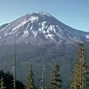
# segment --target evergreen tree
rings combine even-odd
[[[32,67],[31,65],[31,69],[28,77],[27,82],[25,89],[35,89],[34,78]]]
[[[85,59],[86,59],[85,55],[85,51],[84,46],[83,44],[79,44],[78,47],[77,59],[76,59],[74,67],[72,79],[71,84],[71,89],[85,89],[86,85],[86,67],[85,63],[86,65]]]
[[[4,89],[13,89],[14,88],[13,85],[13,78],[12,74],[9,73],[11,72],[6,72],[0,71],[0,81],[3,81],[1,82],[0,82],[0,85],[2,83],[3,86],[3,82],[5,87]],[[17,80],[16,83],[16,89],[24,89],[24,87],[23,83]],[[3,78],[3,79],[2,80],[2,78]],[[1,88],[0,87],[0,89],[1,89]]]
[[[5,89],[3,78],[1,78],[0,81],[0,89]]]
[[[16,83],[16,89],[25,89],[23,83],[22,82],[17,80]]]
[[[86,87],[89,88],[89,62],[87,62],[86,70],[87,68],[86,73]]]
[[[58,64],[54,64],[52,70],[51,83],[50,89],[57,89],[61,88],[61,84],[62,80],[61,81],[59,71],[60,69]]]

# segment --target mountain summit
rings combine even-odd
[[[60,69],[63,81],[68,81],[63,84],[64,85],[66,85],[69,89],[69,82],[68,82],[71,77],[71,73],[76,56],[76,45],[74,45],[78,42],[86,42],[85,45],[85,46],[88,52],[89,50],[89,33],[87,32],[80,31],[70,27],[64,24],[49,14],[44,12],[40,12],[42,13],[36,13],[28,14],[19,18],[14,21],[10,23],[2,24],[4,25],[0,26],[0,70],[10,71],[12,67],[13,58],[16,58],[16,79],[23,81],[25,84],[26,76],[28,75],[29,71],[30,65],[33,65],[34,69],[34,75],[36,75],[37,86],[40,86],[42,69],[43,64],[43,60],[41,59],[45,59],[45,66],[46,70],[45,75],[46,73],[45,78],[47,78],[45,82],[47,83],[50,77],[49,75],[50,75],[51,66],[53,63],[57,63],[60,65]],[[13,44],[16,42],[16,44],[16,45]],[[62,89],[66,89],[68,88],[64,88]],[[88,57],[87,59],[89,59],[89,56]],[[88,55],[89,55],[89,53],[87,53]],[[15,42],[15,38],[16,40]]]
[[[85,41],[89,41],[89,33],[87,32],[80,31],[72,28],[66,25],[59,21],[55,18],[49,14],[44,12],[42,12],[38,13],[26,14],[26,15],[21,17],[10,23],[2,25],[1,27],[0,25],[0,44],[9,44],[9,45],[14,43],[14,39],[16,36],[16,40],[17,44],[25,43],[26,44],[30,43],[36,45],[44,44],[55,43],[59,44],[62,43],[73,43]]]

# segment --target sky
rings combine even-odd
[[[26,14],[36,12],[34,13],[38,12],[36,13],[41,12],[46,12],[50,14],[56,18],[60,21],[67,25],[68,25],[76,29],[85,31],[89,32],[89,0],[0,0],[0,25],[5,24],[3,23],[8,23]]]

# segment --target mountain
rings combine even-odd
[[[16,68],[17,75],[17,79],[21,80],[24,82],[26,81],[26,77],[29,71],[31,63],[33,65],[34,69],[34,73],[36,76],[37,83],[36,81],[36,83],[38,87],[40,86],[41,78],[42,67],[43,59],[45,59],[45,78],[47,78],[46,80],[45,82],[48,82],[49,77],[50,79],[51,65],[56,62],[60,64],[61,74],[63,81],[64,79],[64,85],[67,86],[63,88],[66,89],[70,88],[69,87],[69,81],[71,77],[71,73],[76,55],[77,43],[83,42],[84,43],[87,50],[88,52],[89,50],[89,46],[88,48],[89,42],[89,32],[85,32],[78,30],[75,29],[64,24],[49,14],[44,12],[39,12],[41,13],[37,13],[27,14],[17,19],[12,22],[4,24],[1,26],[0,27],[0,69],[12,72],[12,64],[13,60],[12,60],[15,55],[15,38],[16,40],[16,64],[17,70]],[[86,54],[89,55],[89,53]],[[86,57],[89,58],[89,56]]]
[[[73,43],[85,41],[83,42],[89,42],[89,32],[83,32],[72,28],[66,25],[59,21],[55,18],[49,14],[44,12],[40,12],[42,13],[36,13],[28,14],[24,16],[20,17],[22,18],[17,19],[14,21],[10,23],[2,25],[1,27],[0,25],[0,42],[1,46],[3,44],[14,44],[14,39],[16,35],[16,40],[17,44],[19,44],[23,43],[28,44],[30,43],[35,45],[39,45],[46,44],[55,43],[59,44],[63,42],[64,43]]]

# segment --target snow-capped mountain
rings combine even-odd
[[[47,44],[51,42],[52,43],[57,43],[59,44],[63,42],[70,43],[80,42],[85,41],[89,41],[89,33],[87,32],[83,32],[72,28],[66,25],[59,21],[55,18],[49,14],[44,12],[40,12],[42,13],[36,13],[28,14],[19,18],[14,21],[10,23],[5,24],[1,26],[0,27],[0,44],[12,44],[14,43],[14,39],[16,38],[16,42],[20,44],[20,43],[24,43],[26,44],[30,43],[35,45],[38,44],[36,45],[43,44]]]
[[[76,47],[75,43],[80,42],[86,42],[85,46],[87,50],[88,51],[89,51],[89,32],[85,32],[77,30],[66,25],[59,21],[55,18],[49,14],[44,12],[40,12],[42,13],[36,13],[28,14],[19,18],[12,22],[4,24],[1,26],[0,27],[0,70],[10,71],[12,67],[13,57],[16,56],[16,71],[17,79],[21,80],[21,81],[25,82],[26,79],[25,79],[28,73],[31,64],[32,66],[33,64],[35,74],[37,77],[36,79],[38,83],[36,83],[39,87],[42,69],[43,60],[41,59],[45,59],[45,66],[47,69],[45,70],[46,72],[47,79],[50,78],[49,73],[51,69],[51,65],[54,63],[58,63],[60,66],[62,77],[66,83],[68,83],[69,79],[70,79],[71,73],[75,58],[76,52]],[[15,43],[15,38],[18,45],[13,46],[15,45],[12,45]],[[88,57],[87,59],[89,59],[89,54],[88,52]],[[15,47],[15,46],[16,46],[16,50]],[[68,88],[63,88],[66,89]],[[65,84],[67,85],[69,84]],[[54,43],[56,44],[53,44]],[[45,45],[46,44],[48,45]],[[60,45],[61,44],[63,45]],[[48,80],[47,81],[48,83]]]

